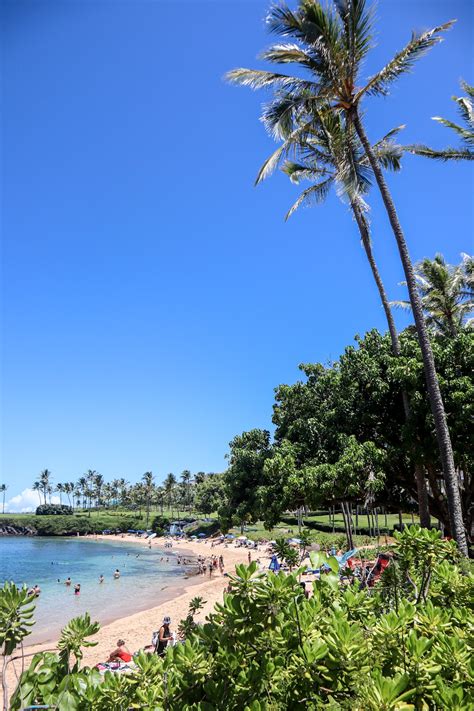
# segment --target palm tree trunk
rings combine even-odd
[[[468,549],[463,519],[460,493],[455,468],[450,435],[436,370],[434,359],[413,269],[405,239],[392,198],[380,166],[371,146],[359,116],[357,106],[353,112],[354,126],[363,145],[375,176],[398,247],[404,271],[423,360],[427,390],[435,425],[436,435],[445,480],[451,526],[454,537],[462,554],[468,557]]]
[[[395,356],[400,356],[401,350],[398,335],[389,301],[373,253],[369,229],[367,221],[359,204],[355,200],[351,200],[351,207],[358,226],[361,238],[372,273],[375,280],[386,318],[391,340],[392,351]],[[428,503],[428,494],[423,469],[419,466],[415,464],[414,471],[418,494],[418,502],[420,521],[421,526],[430,528],[430,516]],[[402,391],[402,398],[405,416],[405,420],[408,421],[410,416],[410,405],[408,395],[405,391]]]

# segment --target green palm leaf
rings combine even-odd
[[[366,85],[356,93],[355,103],[365,94],[374,95],[380,94],[387,95],[391,83],[395,81],[401,75],[410,71],[417,60],[423,56],[428,50],[443,39],[439,34],[451,28],[455,21],[453,20],[418,35],[414,33],[409,43],[399,52],[394,57],[386,66],[370,79]]]
[[[304,205],[305,206],[323,202],[326,198],[334,180],[332,176],[304,190],[288,211],[285,217],[285,221],[289,219],[294,212],[300,207]]]
[[[450,148],[439,150],[433,149],[427,146],[420,144],[412,144],[403,147],[404,151],[409,152],[413,154],[432,159],[444,161],[455,160],[474,160],[474,151]]]

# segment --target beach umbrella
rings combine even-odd
[[[203,538],[207,537],[205,536],[207,535],[203,533],[199,533],[198,536],[198,537]]]
[[[225,537],[225,538],[232,539],[235,537],[234,534],[227,534]]]
[[[273,555],[270,562],[269,567],[269,569],[275,572],[279,571],[281,567],[276,555]]]

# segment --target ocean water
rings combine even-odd
[[[42,537],[15,537],[0,537],[0,584],[9,579],[18,585],[25,584],[29,587],[38,584],[42,591],[36,601],[35,626],[31,635],[27,639],[27,643],[43,641],[55,638],[63,625],[76,616],[88,611],[94,620],[104,624],[120,617],[154,606],[179,593],[186,582],[186,571],[172,553],[156,548],[149,549],[143,545],[130,543],[122,544],[118,541],[99,541],[74,537],[68,538]],[[75,583],[81,583],[81,593],[76,597],[73,588]],[[113,574],[116,568],[120,569],[121,577],[115,581]],[[69,588],[63,584],[67,577],[71,577],[72,584]],[[99,585],[98,578],[104,574],[105,581]]]

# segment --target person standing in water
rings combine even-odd
[[[118,568],[117,568],[114,573],[113,577],[115,578],[113,579],[116,579],[120,578],[120,572]]]
[[[70,577],[68,577],[65,582],[65,585],[68,587],[70,587],[72,582]]]
[[[79,583],[74,586],[74,593],[75,595],[79,595],[80,594],[81,586]]]
[[[101,574],[99,577],[99,584],[103,583],[104,581],[104,576]]]

